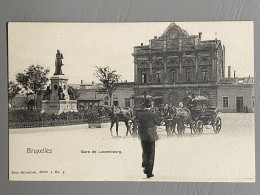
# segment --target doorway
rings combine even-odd
[[[244,112],[243,111],[243,97],[236,97],[236,109],[238,113]]]

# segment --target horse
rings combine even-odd
[[[175,130],[176,122],[176,111],[175,107],[171,106],[166,107],[168,108],[162,110],[161,113],[162,117],[163,116],[166,128],[167,137],[173,136],[173,132],[174,133],[176,134]]]
[[[174,132],[176,135],[175,128],[177,124],[177,129],[178,135],[183,135],[185,130],[185,124],[190,126],[191,131],[191,135],[193,130],[195,133],[194,126],[194,122],[193,122],[190,110],[187,108],[180,108],[172,106],[171,109],[172,109],[171,114],[169,117],[169,124],[168,129],[166,125],[167,136],[173,136]]]
[[[126,136],[127,136],[130,129],[128,122],[132,117],[132,112],[124,109],[120,109],[120,111],[115,111],[112,106],[103,105],[102,107],[104,112],[107,113],[110,118],[111,124],[110,128],[111,136],[113,136],[112,129],[115,123],[116,123],[116,132],[118,137],[118,123],[121,121],[125,123],[127,129]]]

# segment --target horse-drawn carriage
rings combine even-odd
[[[186,124],[190,125],[191,131],[193,130],[196,134],[200,135],[203,131],[203,127],[206,125],[211,125],[215,134],[219,133],[221,129],[221,125],[222,125],[221,119],[218,115],[218,109],[216,108],[210,107],[206,107],[209,102],[209,100],[208,99],[202,96],[198,96],[190,100],[190,101],[185,108],[177,108],[176,117],[175,115],[177,126],[177,131],[179,135],[183,135],[185,131],[185,124]]]
[[[178,107],[170,106],[166,114],[163,110],[155,107],[151,109],[157,114],[161,120],[161,125],[166,125],[166,131],[168,136],[173,136],[174,133],[178,135],[184,135],[186,126],[190,126],[191,132],[195,132],[199,136],[203,131],[203,126],[211,125],[215,134],[219,133],[221,129],[222,124],[221,119],[218,115],[218,108],[207,107],[209,100],[203,96],[193,97],[185,97],[186,99],[188,98],[188,104],[186,104],[184,108]],[[109,114],[111,121],[111,125],[110,130],[112,136],[112,128],[115,123],[116,125],[116,131],[118,136],[118,122],[121,121],[125,123],[127,128],[126,136],[128,132],[134,137],[138,135],[139,123],[137,119],[138,114],[144,110],[143,106],[139,105],[133,109],[120,109],[118,113],[116,111],[113,107],[103,106],[103,107]],[[174,130],[177,126],[177,132]]]
[[[166,131],[168,136],[172,136],[174,133],[181,136],[185,133],[185,126],[189,126],[192,134],[192,131],[199,135],[203,132],[203,127],[206,125],[211,125],[215,134],[219,133],[222,124],[221,119],[218,115],[218,108],[207,107],[209,100],[203,96],[199,96],[189,100],[190,102],[187,106],[183,108],[173,107],[169,107],[169,112],[165,115],[162,111],[157,108],[154,108],[154,112],[158,114],[162,121],[161,124],[166,126]],[[131,119],[129,121],[129,130],[132,136],[137,135],[139,126],[138,122],[135,117],[143,110],[141,107],[138,107],[133,110]],[[177,132],[174,130],[177,126]]]

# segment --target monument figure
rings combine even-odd
[[[63,54],[59,52],[61,51],[59,50],[57,50],[55,64],[55,69],[56,67],[54,75],[64,75],[62,73],[62,69],[61,68],[63,64],[62,65]]]
[[[47,88],[44,94],[42,95],[44,96],[42,102],[42,113],[58,114],[56,115],[58,115],[64,112],[77,112],[77,102],[76,98],[72,100],[72,95],[70,90],[70,96],[68,93],[68,78],[64,73],[63,75],[61,67],[63,66],[62,60],[63,58],[63,54],[59,52],[61,50],[57,50],[55,62],[55,70],[54,75],[50,78],[51,84]]]
[[[51,91],[50,86],[47,86],[47,88],[44,94],[43,99],[44,100],[50,100]]]
[[[64,95],[63,90],[61,86],[59,86],[58,91],[59,100],[64,100],[65,94]]]
[[[68,89],[68,94],[71,100],[75,100],[76,99],[74,93],[71,88],[70,86]]]

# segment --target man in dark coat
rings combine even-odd
[[[160,125],[160,120],[156,114],[156,113],[152,112],[151,109],[151,99],[147,98],[146,98],[144,102],[145,107],[144,111],[138,114],[139,130],[139,136],[141,140],[142,152],[143,150],[142,157],[142,167],[144,168],[144,172],[147,176],[147,178],[153,177],[153,170],[155,154],[155,141],[158,140],[158,136],[156,130],[156,125]]]

